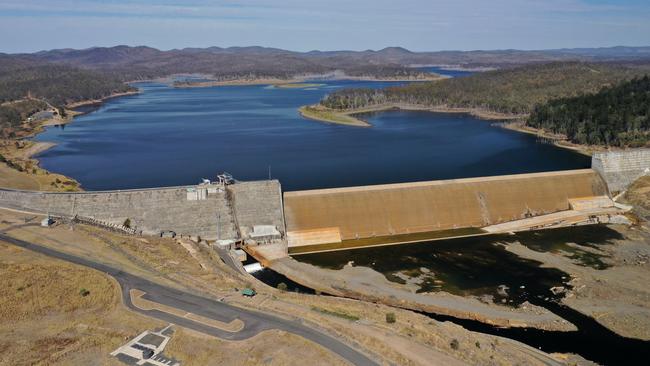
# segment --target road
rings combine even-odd
[[[124,304],[131,310],[157,319],[223,339],[232,340],[244,340],[254,336],[265,330],[280,330],[293,333],[320,345],[355,365],[378,365],[375,361],[344,343],[297,321],[284,319],[276,316],[237,307],[218,301],[163,286],[103,264],[65,253],[43,246],[25,241],[0,233],[0,241],[4,242],[58,259],[97,270],[105,273],[115,278],[121,286],[121,291]],[[146,292],[142,298],[221,322],[228,323],[238,318],[245,324],[243,329],[237,332],[230,332],[199,323],[188,319],[157,310],[144,310],[137,307],[131,302],[130,289],[136,289]]]

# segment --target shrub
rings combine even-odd
[[[457,339],[453,339],[450,344],[450,347],[454,350],[458,350],[459,348],[459,341]]]
[[[128,218],[126,218],[123,224],[123,226],[127,228],[131,228],[131,220]]]
[[[396,322],[396,315],[394,313],[390,312],[391,313],[386,313],[386,317],[385,315],[386,321],[387,323],[391,324]]]
[[[277,288],[278,290],[283,291],[287,291],[288,287],[286,286],[288,285],[283,282],[279,282],[281,283],[278,283]]]
[[[79,294],[83,297],[85,297],[89,295],[90,293],[90,291],[84,288],[81,288],[79,292]]]

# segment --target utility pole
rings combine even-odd
[[[269,165],[268,168],[268,179],[271,180],[271,165]]]

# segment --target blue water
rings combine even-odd
[[[317,88],[286,89],[263,86],[239,86],[179,89],[156,83],[139,83],[142,94],[110,100],[91,113],[81,116],[64,128],[50,128],[38,136],[37,140],[57,142],[57,146],[37,156],[43,167],[75,178],[88,190],[117,189],[193,184],[224,171],[230,172],[239,180],[266,179],[269,175],[280,180],[285,190],[291,190],[413,181],[582,168],[591,165],[587,157],[546,144],[536,142],[535,137],[495,127],[490,123],[466,115],[419,112],[393,111],[364,116],[374,127],[364,128],[327,124],[304,119],[297,112],[298,106],[315,103],[330,91],[345,87],[384,87],[395,83],[344,81],[330,81]]]

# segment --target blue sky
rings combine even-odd
[[[637,46],[650,45],[650,0],[347,0],[252,0],[230,1],[186,0],[0,0],[0,52],[13,53],[59,48],[84,48],[93,46],[146,45],[162,49],[189,47],[260,45],[294,50],[379,49],[388,46],[402,46],[416,51],[494,49],[541,49],[571,47],[593,47],[623,45]]]

